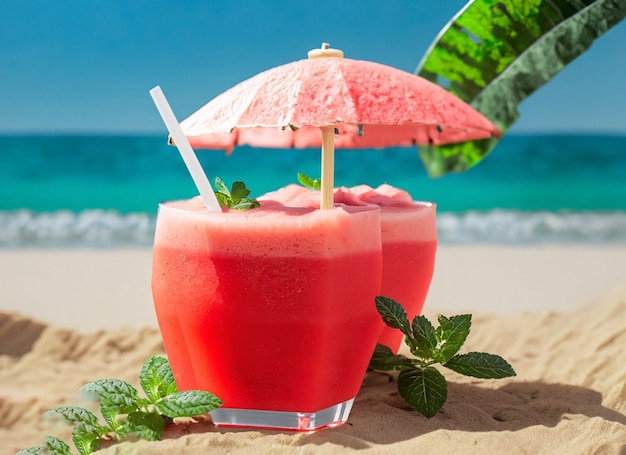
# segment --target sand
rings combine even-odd
[[[394,453],[452,454],[515,453],[622,454],[626,452],[626,246],[547,245],[543,246],[442,246],[439,251],[434,281],[427,303],[426,316],[473,312],[473,327],[466,349],[498,353],[511,362],[519,376],[499,381],[476,380],[446,371],[450,397],[440,413],[428,420],[406,407],[396,391],[395,374],[367,373],[347,425],[309,435],[266,431],[217,430],[205,422],[167,433],[165,441],[120,443],[98,453],[177,453],[296,453]],[[44,434],[55,434],[70,441],[68,427],[42,418],[42,412],[54,406],[69,404],[84,405],[77,389],[88,381],[104,377],[118,377],[136,385],[139,368],[150,355],[163,353],[150,298],[150,251],[146,249],[112,250],[0,250],[0,455],[41,443]]]

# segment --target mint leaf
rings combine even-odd
[[[444,364],[458,352],[465,342],[470,331],[471,325],[471,314],[459,315],[448,318],[441,315],[438,316],[439,326],[436,330],[436,335],[439,342],[439,346],[433,357],[438,362]]]
[[[162,416],[154,412],[144,412],[138,411],[129,414],[125,424],[127,433],[131,433],[149,441],[156,441],[160,440],[165,424]]]
[[[231,207],[233,209],[240,210],[244,211],[259,207],[260,207],[260,203],[255,199],[251,199],[245,198],[240,202],[236,204]]]
[[[249,210],[260,206],[260,203],[256,199],[247,197],[250,193],[250,191],[243,182],[235,181],[230,190],[226,185],[219,177],[215,177],[215,194],[221,207],[226,207],[238,210]]]
[[[370,361],[369,368],[377,370],[401,370],[398,379],[398,390],[401,396],[411,407],[429,418],[433,416],[441,409],[447,398],[447,385],[444,376],[432,366],[437,363],[462,374],[479,378],[497,379],[516,375],[513,369],[501,356],[475,352],[461,355],[457,354],[466,340],[471,328],[471,315],[461,315],[450,317],[439,316],[439,326],[435,329],[429,320],[420,314],[414,318],[410,327],[403,306],[388,297],[376,296],[375,301],[376,308],[385,323],[389,326],[400,330],[406,335],[404,339],[415,359],[395,354],[386,346],[378,344]]]
[[[108,406],[112,406],[135,407],[138,399],[138,391],[131,385],[125,381],[116,379],[99,379],[85,384],[80,390],[96,397],[104,404]]]
[[[231,191],[230,191],[233,202],[237,203],[248,196],[251,191],[247,189],[245,183],[239,181],[235,181],[232,185]]]
[[[210,392],[195,390],[190,390],[177,393],[163,399],[156,403],[157,409],[164,415],[171,418],[182,417],[193,417],[205,414],[221,406],[223,402]]]
[[[71,448],[63,441],[57,437],[45,435],[44,445],[31,447],[19,451],[14,455],[71,455]]]
[[[78,451],[80,455],[88,455],[92,453],[98,449],[102,440],[100,435],[89,430],[82,426],[75,426],[72,432],[72,440]]]
[[[400,329],[408,338],[411,334],[409,323],[406,312],[402,306],[397,302],[390,298],[382,296],[377,296],[375,299],[376,309],[381,316],[385,324],[393,328]]]
[[[464,375],[484,379],[499,379],[517,375],[511,365],[504,359],[497,355],[479,352],[471,352],[466,354],[457,355],[448,360],[443,366]]]
[[[89,428],[100,430],[102,427],[99,423],[98,418],[88,410],[77,406],[59,406],[47,411],[46,415],[54,417],[60,416],[68,423],[72,425],[80,425]]]
[[[169,363],[164,357],[154,356],[145,362],[141,369],[140,380],[141,387],[149,398],[139,398],[137,389],[125,381],[114,379],[99,379],[86,384],[79,390],[100,400],[100,411],[108,426],[101,425],[95,415],[88,410],[77,406],[62,406],[51,409],[46,414],[56,417],[61,417],[68,423],[73,426],[72,439],[80,455],[88,455],[98,449],[103,439],[124,440],[128,434],[149,440],[159,440],[163,432],[165,424],[163,415],[172,418],[179,417],[193,417],[207,413],[222,405],[222,401],[210,392],[196,391],[178,392]],[[45,445],[32,447],[19,451],[17,455],[72,455],[69,446],[58,438],[47,436]]]
[[[99,424],[97,417],[89,411],[83,408],[75,406],[61,406],[48,411],[47,414],[51,416],[62,416],[67,423],[74,425],[72,433],[72,439],[76,447],[81,455],[90,454],[99,447],[102,436],[108,432],[107,428]],[[70,454],[68,445],[56,438],[46,439],[46,449],[55,454],[65,454],[65,446]],[[49,448],[54,446],[54,450]]]
[[[58,452],[57,453],[53,452],[47,452],[46,448],[43,446],[35,446],[23,449],[22,449],[15,453],[15,455],[47,455],[50,453],[54,455],[58,455],[56,454],[58,453],[61,455],[65,455],[65,453]]]
[[[219,177],[215,177],[214,184],[215,188],[214,192],[219,203],[221,207],[226,207],[230,208],[232,204],[232,199],[230,191],[226,185]]]
[[[58,438],[53,436],[46,435],[45,437],[44,444],[43,448],[50,454],[57,455],[71,455],[71,450],[69,446],[65,442]]]
[[[424,359],[432,359],[435,354],[437,348],[438,342],[435,329],[428,319],[422,315],[418,315],[413,319],[412,326],[413,337],[417,342],[417,349],[411,349],[413,354]]]
[[[121,427],[123,423],[118,417],[119,416],[125,414],[124,409],[117,405],[113,405],[104,403],[100,403],[100,411],[102,415],[110,430],[117,433]]]
[[[225,196],[230,199],[231,197],[230,191],[227,186],[219,177],[215,177],[214,183],[215,185],[215,192],[223,194]]]
[[[300,184],[305,187],[314,190],[319,191],[321,188],[321,179],[314,179],[305,174],[301,173],[297,173],[297,178]]]
[[[102,404],[101,402],[100,407],[100,411],[105,421],[110,428],[115,431],[120,427],[122,423],[117,417],[120,415],[119,406]]]
[[[437,414],[447,399],[447,384],[445,379],[441,373],[436,369],[432,367],[427,367],[423,369],[417,368],[403,371],[399,374],[398,381],[398,390],[401,396],[411,407],[425,416],[425,417],[430,418]]]
[[[413,363],[410,359],[402,355],[395,355],[392,350],[388,347],[379,343],[376,346],[368,367],[368,368],[382,371],[401,370],[412,367]]]
[[[139,380],[142,389],[152,404],[155,403],[160,399],[177,392],[178,391],[171,368],[167,359],[159,356],[153,356],[145,362],[140,371]]]
[[[231,200],[230,197],[222,193],[215,191],[215,194],[217,199],[220,206],[221,207],[227,207],[231,204]]]

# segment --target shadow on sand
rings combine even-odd
[[[590,418],[596,417],[626,425],[626,416],[602,405],[602,395],[598,392],[585,387],[539,382],[515,382],[511,380],[497,389],[471,384],[449,383],[448,400],[440,412],[431,419],[427,419],[408,407],[398,394],[394,377],[379,373],[369,372],[347,423],[333,430],[309,434],[299,440],[299,445],[332,443],[355,449],[365,449],[370,443],[387,445],[410,439],[441,429],[474,432],[515,431],[538,425],[554,428],[561,420],[569,420],[571,415],[584,415]]]

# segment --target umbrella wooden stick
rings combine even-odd
[[[333,194],[334,182],[334,127],[330,126],[321,127],[322,133],[322,149],[321,172],[321,197],[320,208],[324,210],[333,208],[334,206]]]
[[[324,210],[334,208],[333,196],[334,180],[334,126],[321,126],[322,134],[322,152],[321,175],[321,197],[320,208]],[[308,52],[308,59],[319,58],[327,58],[332,57],[339,58],[343,58],[343,51],[336,49],[332,49],[328,43],[322,43],[321,49],[314,49]]]

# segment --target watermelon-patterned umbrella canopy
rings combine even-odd
[[[308,58],[270,69],[240,83],[213,99],[180,124],[193,148],[225,149],[229,152],[237,145],[274,148],[293,147],[299,148],[322,147],[322,209],[333,207],[332,197],[334,162],[334,148],[376,148],[425,144],[443,144],[499,136],[500,132],[488,119],[464,102],[441,87],[418,76],[384,65],[368,61],[343,58],[343,51],[331,48],[325,43],[322,48],[309,51]]]

